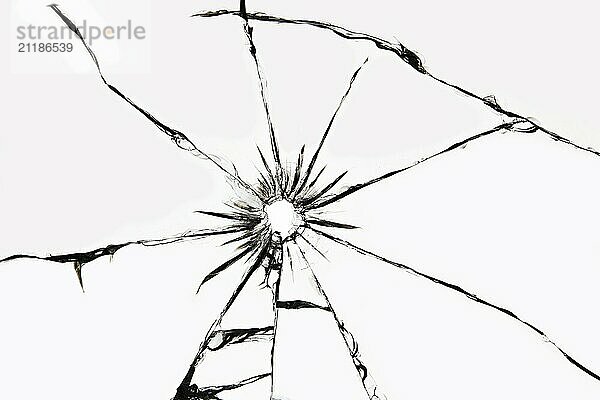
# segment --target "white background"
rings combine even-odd
[[[535,134],[492,136],[350,197],[329,209],[340,221],[361,225],[361,231],[336,233],[362,246],[457,284],[513,311],[546,332],[563,349],[594,371],[600,371],[598,307],[600,195],[600,158]],[[120,241],[160,237],[215,222],[191,213],[197,209],[222,209],[222,202],[234,196],[214,167],[177,149],[149,123],[101,85],[90,59],[77,42],[71,54],[17,54],[16,25],[60,24],[41,1],[12,1],[3,12],[1,95],[3,124],[0,135],[0,258],[16,253],[53,254],[85,250]],[[209,324],[242,270],[237,267],[196,297],[195,290],[206,273],[232,253],[215,240],[156,248],[130,248],[84,267],[86,294],[82,294],[71,266],[39,262],[13,262],[0,266],[0,399],[170,399]],[[388,399],[599,398],[600,384],[577,369],[541,338],[515,321],[442,288],[318,239],[329,260],[315,265],[334,304],[359,343],[364,361]],[[280,15],[324,20],[399,41],[419,53],[430,72],[481,95],[494,94],[503,107],[537,119],[542,125],[582,145],[600,147],[596,93],[599,88],[595,3],[579,1],[553,4],[532,0],[501,2],[462,1],[452,2],[256,2],[247,7]],[[370,57],[333,129],[322,159],[332,176],[351,170],[343,184],[352,184],[413,161],[503,121],[481,105],[429,81],[369,44],[346,42],[325,32],[255,24],[255,38],[269,87],[274,122],[286,159],[294,159],[302,142],[311,153],[354,69]],[[215,2],[153,3],[138,1],[63,1],[59,5],[73,20],[118,25],[130,19],[147,29],[146,41],[99,42],[93,46],[109,80],[164,122],[185,132],[202,148],[235,162],[244,177],[256,177],[256,143],[266,149],[267,131],[255,74],[238,18],[199,20],[188,18],[195,11],[226,7]]]

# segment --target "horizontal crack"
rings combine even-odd
[[[207,348],[212,351],[216,351],[233,344],[262,341],[265,340],[272,340],[274,333],[274,329],[273,325],[268,327],[260,328],[236,329],[215,331],[210,340]]]
[[[295,310],[304,309],[320,309],[326,311],[332,311],[329,307],[318,305],[314,303],[308,301],[302,300],[290,300],[288,301],[277,301],[276,306],[281,309],[291,309]]]

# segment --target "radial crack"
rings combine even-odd
[[[308,245],[326,260],[329,261],[329,260],[324,253],[320,250],[303,235],[300,233],[299,232],[297,236],[304,240]]]
[[[200,284],[197,290],[196,294],[198,294],[202,286],[228,268],[240,260],[252,251],[252,247],[247,247],[247,248],[231,258],[226,261],[220,265],[208,274],[207,275]]]
[[[291,186],[288,192],[288,195],[294,193],[297,186],[300,181],[304,159],[305,146],[304,144],[301,148],[296,164],[294,169],[294,173],[293,180],[291,184]]]
[[[241,17],[258,77],[262,101],[268,124],[272,156],[275,162],[275,170],[273,174],[264,156],[260,153],[267,175],[261,175],[260,188],[254,188],[240,178],[234,165],[233,172],[223,166],[222,160],[201,150],[183,133],[166,125],[135,103],[105,79],[96,56],[73,22],[54,4],[49,6],[80,39],[93,61],[104,84],[115,94],[134,108],[171,139],[178,147],[214,164],[238,185],[265,203],[274,193],[289,196],[304,212],[327,206],[364,188],[375,184],[443,154],[463,147],[470,142],[503,130],[512,130],[516,132],[543,132],[551,138],[576,148],[600,155],[599,151],[581,146],[536,124],[532,120],[501,108],[492,96],[483,97],[431,75],[424,67],[418,55],[399,43],[393,43],[368,34],[355,32],[339,26],[318,21],[287,19],[259,13],[247,13],[245,0],[240,0],[239,11],[222,10],[195,14],[196,17],[210,17],[229,14]],[[367,41],[386,51],[392,52],[418,72],[471,98],[476,99],[496,112],[510,117],[512,121],[465,139],[439,152],[424,158],[404,168],[392,171],[363,183],[351,186],[336,194],[327,194],[347,173],[342,174],[320,191],[312,190],[324,169],[307,186],[318,157],[332,126],[364,63],[353,73],[348,87],[334,112],[305,173],[303,175],[304,145],[300,152],[296,166],[287,163],[284,170],[267,100],[267,82],[262,73],[253,36],[253,27],[249,25],[250,20],[287,24],[304,25],[327,30],[345,39]],[[202,387],[191,383],[195,370],[207,350],[215,351],[231,344],[272,338],[271,365],[273,369],[273,357],[278,308],[296,309],[319,308],[332,313],[367,393],[369,393],[365,381],[369,373],[359,358],[358,346],[352,335],[336,315],[303,250],[294,239],[299,236],[324,257],[326,257],[299,232],[292,238],[312,275],[321,294],[327,302],[327,307],[302,300],[278,301],[279,282],[275,284],[273,302],[275,317],[274,326],[248,329],[218,330],[224,316],[256,270],[268,259],[265,283],[271,270],[281,270],[281,261],[276,268],[275,256],[269,254],[274,241],[265,237],[268,227],[260,226],[262,217],[258,214],[261,210],[248,203],[237,202],[230,206],[237,212],[227,213],[197,211],[203,214],[223,219],[236,220],[238,224],[217,230],[200,230],[164,239],[134,241],[105,247],[88,252],[43,257],[27,255],[17,255],[2,259],[0,263],[21,258],[38,259],[61,263],[72,263],[83,290],[81,271],[84,265],[101,257],[112,256],[122,248],[131,245],[155,246],[214,235],[242,233],[227,243],[243,241],[239,252],[209,273],[198,288],[246,256],[256,257],[220,314],[209,329],[186,375],[178,389],[174,400],[217,399],[220,392],[237,388],[267,377],[273,372],[252,377],[231,385]],[[540,335],[557,349],[574,365],[599,381],[599,376],[580,364],[548,338],[544,332],[520,318],[511,311],[488,302],[454,284],[449,283],[383,257],[307,225],[315,233],[357,252],[407,271],[466,296],[471,300],[496,310],[518,321]],[[358,227],[314,217],[304,219],[307,224],[336,228],[353,229]],[[371,398],[377,397],[373,391]],[[529,125],[523,128],[518,124]]]
[[[450,289],[464,295],[469,299],[475,302],[496,310],[521,323],[541,336],[543,340],[549,343],[559,351],[568,361],[579,369],[600,382],[600,376],[583,365],[567,353],[552,340],[540,329],[519,317],[513,312],[505,308],[496,305],[485,300],[455,284],[448,282],[421,272],[407,265],[395,262],[377,254],[357,246],[347,241],[311,227],[308,228],[314,232],[332,241],[355,251],[360,254],[369,256],[386,263],[426,279],[434,283]]]
[[[326,227],[334,228],[347,229],[357,229],[360,227],[356,226],[337,222],[319,218],[315,217],[307,217],[304,221],[308,223]]]
[[[30,259],[54,262],[57,263],[73,263],[77,277],[83,291],[84,291],[83,282],[81,274],[83,266],[100,258],[108,256],[112,257],[115,253],[124,248],[133,245],[141,245],[150,247],[164,245],[191,240],[195,240],[211,236],[224,235],[240,232],[246,228],[234,226],[218,229],[210,229],[190,231],[177,235],[169,237],[157,239],[147,239],[125,242],[118,244],[112,244],[93,250],[85,252],[80,252],[57,255],[40,256],[25,254],[19,254],[0,259],[0,263],[21,259]]]
[[[275,354],[275,343],[279,318],[279,313],[277,305],[279,302],[281,271],[283,265],[284,255],[283,247],[284,245],[281,240],[281,236],[277,233],[274,233],[272,243],[273,247],[265,276],[265,283],[269,282],[269,276],[272,271],[276,271],[277,275],[276,279],[273,285],[272,311],[273,311],[273,339],[270,351],[270,368],[272,376],[270,388],[270,398],[273,399],[275,385],[274,384]],[[285,247],[289,258],[289,248],[286,243]]]
[[[298,201],[297,203],[306,210],[312,210],[310,209],[320,208],[317,206],[315,206],[315,202],[320,199],[332,189],[340,180],[344,178],[344,177],[349,171],[345,171],[337,177],[331,182],[327,185],[321,190],[315,194],[314,194],[309,197],[304,198]]]
[[[164,124],[147,111],[139,106],[133,101],[119,90],[108,82],[103,74],[100,64],[95,54],[87,43],[77,27],[59,8],[56,4],[48,5],[62,20],[66,25],[78,38],[84,46],[95,64],[99,75],[103,83],[115,94],[125,101],[143,115],[161,131],[169,137],[178,147],[191,153],[195,156],[203,159],[208,160],[216,166],[237,184],[249,192],[257,196],[257,194],[249,184],[242,180],[234,165],[234,172],[230,171],[221,164],[218,157],[211,155],[200,149],[183,133]]]
[[[400,43],[393,43],[387,40],[368,34],[357,32],[332,24],[319,21],[300,19],[292,19],[273,16],[263,13],[245,13],[245,18],[248,19],[279,24],[305,25],[329,31],[347,40],[366,41],[373,43],[379,49],[393,53],[418,72],[427,76],[443,85],[458,91],[464,95],[477,100],[498,113],[517,119],[524,120],[554,140],[559,141],[575,148],[600,156],[600,151],[591,147],[587,147],[577,144],[570,140],[535,123],[532,119],[500,107],[492,96],[480,96],[457,85],[448,82],[429,73],[425,68],[421,59],[416,53]],[[193,14],[192,17],[215,17],[225,15],[240,15],[240,12],[231,10],[218,10]]]
[[[323,166],[322,168],[316,176],[307,187],[307,191],[308,190],[315,186],[317,182],[326,168],[326,166]]]
[[[198,210],[194,212],[197,213],[215,217],[219,218],[239,221],[244,223],[248,223],[248,226],[251,227],[257,223],[262,219],[258,216],[250,214],[232,213],[234,214],[228,213],[215,212],[209,211]]]
[[[346,91],[339,101],[338,105],[331,118],[322,137],[318,147],[315,152],[309,164],[301,182],[297,190],[292,198],[293,199],[295,198],[296,194],[302,191],[307,183],[311,173],[317,160],[319,154],[322,148],[332,126],[339,111],[344,103],[352,88],[353,84],[359,73],[368,61],[368,57],[363,63],[354,73],[351,78]]]
[[[330,301],[307,258],[303,249],[295,242],[297,248],[300,254],[312,276],[319,292],[326,302],[327,304],[327,311],[331,312],[337,325],[339,331],[345,343],[350,356],[354,364],[364,389],[369,397],[369,399],[379,399],[376,394],[377,388],[374,379],[370,375],[367,368],[360,359],[358,345],[353,336],[345,327],[344,324],[335,311]],[[370,384],[367,383],[367,378],[372,379]]]
[[[239,285],[237,286],[219,315],[208,330],[204,339],[200,345],[198,350],[190,366],[186,375],[179,386],[173,400],[188,400],[188,394],[190,389],[193,376],[197,366],[203,358],[206,351],[209,347],[209,344],[214,333],[226,314],[233,304],[254,273],[262,264],[267,257],[271,242],[264,244],[260,251],[254,250],[258,253],[254,262],[246,271]]]
[[[266,93],[266,89],[267,83],[262,73],[257,54],[257,50],[253,38],[253,29],[250,25],[248,15],[246,11],[246,7],[245,0],[240,0],[240,10],[237,14],[244,20],[244,30],[250,45],[250,50],[256,69],[260,85],[260,91],[269,129],[271,148],[276,168],[276,176],[280,177],[282,168],[279,148],[270,113]]]
[[[477,134],[453,144],[447,148],[434,154],[428,156],[417,161],[406,167],[388,172],[378,177],[362,183],[353,185],[347,188],[338,194],[323,198],[319,201],[313,200],[313,204],[307,206],[306,209],[313,210],[323,207],[338,201],[362,189],[411,169],[421,164],[451,151],[462,148],[470,142],[477,140],[486,136],[500,132],[504,130],[510,130],[518,121],[513,121],[515,122],[506,123],[499,125],[492,129]]]

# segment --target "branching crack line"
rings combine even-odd
[[[281,24],[304,25],[327,30],[347,40],[362,41],[367,41],[372,43],[381,50],[393,53],[416,71],[427,76],[443,85],[454,89],[469,97],[477,100],[498,113],[518,120],[525,121],[554,140],[558,141],[584,151],[600,156],[600,151],[593,148],[580,145],[538,124],[531,119],[502,108],[497,102],[494,96],[481,97],[457,85],[448,82],[429,73],[425,68],[421,59],[416,53],[400,43],[394,43],[372,35],[353,31],[346,28],[325,22],[303,19],[293,19],[274,16],[259,12],[253,13],[244,12],[245,18],[258,21]],[[230,10],[218,10],[195,13],[191,17],[214,17],[226,15],[240,15],[240,11]]]
[[[0,263],[20,259],[34,259],[62,263],[72,263],[83,290],[83,282],[81,272],[84,265],[102,257],[112,256],[122,248],[133,245],[156,246],[220,235],[237,234],[224,244],[237,243],[236,253],[210,272],[199,285],[198,291],[207,283],[240,261],[248,264],[240,282],[218,316],[208,330],[173,400],[218,400],[220,392],[234,389],[273,375],[273,365],[278,309],[318,308],[332,313],[365,389],[371,399],[379,399],[376,386],[367,383],[368,371],[359,358],[358,345],[335,312],[302,248],[295,240],[299,237],[319,254],[326,258],[322,252],[302,235],[304,228],[363,255],[369,256],[462,294],[473,301],[499,311],[531,329],[556,348],[570,363],[597,380],[599,376],[578,362],[547,337],[544,332],[507,309],[483,300],[459,286],[420,272],[408,266],[390,260],[316,228],[355,229],[359,227],[306,214],[334,203],[352,194],[489,135],[506,132],[530,133],[540,131],[555,140],[600,156],[599,151],[583,147],[536,124],[532,120],[501,108],[492,96],[480,97],[466,90],[435,77],[426,70],[417,54],[399,43],[393,43],[368,34],[354,32],[343,27],[316,21],[287,19],[259,13],[247,13],[245,0],[240,0],[240,11],[224,10],[194,14],[195,17],[213,17],[223,15],[234,15],[241,18],[259,80],[261,97],[267,120],[272,155],[275,162],[273,172],[262,152],[258,149],[265,173],[259,172],[258,184],[253,186],[241,179],[234,164],[232,171],[224,166],[221,159],[200,149],[183,133],[166,125],[135,103],[105,79],[97,58],[74,23],[54,4],[49,6],[81,41],[95,64],[102,82],[115,94],[130,105],[171,139],[178,147],[212,163],[225,173],[225,178],[244,189],[246,193],[255,196],[252,201],[240,198],[225,204],[233,210],[229,212],[195,211],[202,214],[235,222],[222,228],[194,230],[176,236],[152,240],[140,240],[105,246],[92,251],[59,255],[40,256],[21,254],[1,259]],[[317,160],[337,116],[367,60],[351,76],[347,89],[340,100],[304,173],[305,147],[301,148],[296,163],[282,164],[276,133],[272,121],[267,98],[267,82],[262,72],[253,36],[252,20],[282,24],[304,25],[327,30],[345,39],[372,42],[380,49],[391,52],[418,72],[481,102],[499,114],[510,117],[511,121],[469,137],[403,168],[394,170],[365,182],[346,187],[336,194],[333,190],[348,172],[341,174],[324,186],[316,187],[325,167],[312,178]],[[208,351],[215,351],[229,345],[260,340],[272,340],[270,373],[258,375],[230,385],[199,387],[192,383],[196,369]],[[222,320],[256,271],[264,265],[265,269],[264,286],[271,286],[270,273],[278,274],[272,287],[274,320],[273,326],[255,328],[220,330]],[[279,300],[279,282],[283,261],[284,245],[291,265],[289,240],[293,242],[313,277],[320,295],[325,299],[327,307],[303,300]],[[288,231],[275,229],[269,220],[267,208],[275,202],[287,202],[294,218],[301,221]],[[271,398],[273,395],[273,380],[271,380]]]
[[[309,227],[313,232],[360,254],[368,256],[406,271],[442,286],[464,295],[470,300],[498,311],[521,323],[541,336],[543,340],[549,343],[561,353],[569,362],[588,375],[599,381],[600,381],[600,376],[583,365],[567,353],[546,335],[543,331],[532,324],[520,318],[513,312],[505,308],[496,305],[485,300],[455,284],[448,282],[421,272],[407,265],[392,261],[384,257],[355,245],[347,241],[314,228]]]
[[[206,334],[205,338],[200,345],[195,357],[192,362],[186,375],[177,390],[173,400],[189,400],[189,393],[193,376],[198,365],[203,358],[215,331],[220,324],[228,310],[229,310],[252,276],[261,266],[263,262],[267,257],[271,244],[270,242],[263,245],[259,252],[254,262],[246,271],[241,281],[218,316],[213,323]]]
[[[453,144],[447,148],[434,154],[428,156],[417,161],[406,167],[388,172],[378,177],[362,183],[353,185],[349,187],[337,194],[327,197],[315,202],[307,207],[307,209],[312,210],[318,209],[338,201],[362,189],[409,170],[421,164],[451,151],[462,148],[469,143],[490,135],[504,131],[510,131],[518,122],[512,122],[508,123],[504,123],[484,132],[479,133],[461,141]]]
[[[195,384],[191,385],[189,391],[188,396],[185,400],[218,400],[217,395],[224,391],[234,390],[241,387],[258,381],[267,377],[271,376],[271,373],[266,373],[248,378],[236,383],[227,385],[217,386],[211,386],[207,387],[199,388]]]
[[[250,25],[248,16],[246,10],[245,0],[240,0],[240,10],[238,15],[244,20],[244,30],[250,46],[250,50],[256,69],[260,85],[260,92],[268,124],[272,154],[274,158],[276,170],[276,176],[282,176],[282,167],[279,148],[270,113],[266,94],[267,84],[265,79],[261,71],[261,69],[257,54],[257,50],[253,38],[253,29]],[[278,188],[282,191],[282,187]]]
[[[294,242],[307,268],[310,272],[320,294],[327,304],[327,311],[331,312],[336,323],[339,331],[346,344],[350,356],[355,366],[360,379],[365,390],[370,400],[378,400],[379,398],[376,393],[377,391],[377,387],[374,383],[374,379],[370,375],[367,368],[362,362],[359,357],[358,345],[353,336],[345,327],[343,323],[335,311],[330,301],[307,258],[305,251],[300,246],[297,242]],[[367,384],[367,378],[370,378],[372,382],[371,387]]]
[[[342,27],[327,23],[301,19],[290,19],[273,16],[263,13],[251,13],[245,12],[246,18],[253,20],[283,24],[305,25],[328,30],[345,39],[356,40],[364,40],[372,42],[380,49],[393,52],[405,62],[421,73],[426,73],[421,61],[416,54],[399,43],[394,44],[384,40],[368,34],[354,32]],[[234,10],[219,10],[215,11],[200,12],[193,14],[192,17],[215,17],[225,15],[236,15],[240,16],[241,12]]]
[[[159,239],[148,239],[124,242],[119,244],[112,244],[93,250],[86,252],[81,252],[57,255],[40,256],[36,255],[22,254],[13,255],[0,260],[1,263],[22,259],[31,259],[61,263],[73,263],[78,280],[83,291],[85,291],[82,276],[82,270],[83,266],[97,259],[108,256],[112,257],[120,250],[126,247],[134,245],[141,245],[150,247],[200,239],[212,236],[225,235],[240,232],[246,229],[246,227],[232,226],[219,229],[209,229],[189,231],[178,235]]]

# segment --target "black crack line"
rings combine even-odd
[[[410,65],[416,70],[422,73],[426,73],[421,61],[416,54],[399,43],[392,43],[368,34],[354,32],[342,27],[327,23],[316,21],[297,19],[289,19],[268,15],[264,13],[245,13],[247,19],[265,22],[270,22],[280,24],[307,25],[314,27],[328,30],[345,39],[356,40],[364,40],[372,42],[380,49],[390,51],[394,53],[404,61]],[[225,15],[236,15],[240,16],[240,12],[232,10],[218,10],[205,12],[195,13],[190,17],[215,17]]]
[[[252,228],[260,222],[262,218],[260,216],[248,213],[227,213],[207,211],[202,210],[198,210],[193,212],[195,213],[202,214],[218,218],[230,220],[234,220],[244,224],[250,229]]]
[[[337,177],[330,183],[323,188],[323,189],[309,197],[301,199],[302,200],[297,201],[297,205],[301,207],[305,210],[309,210],[319,208],[315,206],[315,202],[320,199],[332,189],[349,171],[345,171],[345,172],[341,174]]]
[[[288,196],[292,196],[296,189],[298,184],[299,184],[302,173],[303,162],[304,162],[305,145],[303,145],[300,150],[296,165],[295,166],[293,180],[291,184],[291,186],[288,192],[287,191]]]
[[[291,183],[290,180],[292,176],[291,167],[289,162],[282,164],[282,193],[283,193],[287,194],[289,185]]]
[[[262,72],[261,69],[257,54],[257,50],[253,38],[253,29],[250,25],[248,15],[246,11],[246,7],[245,0],[240,0],[240,10],[237,14],[244,20],[244,30],[249,42],[250,50],[256,69],[260,85],[261,96],[268,124],[272,154],[275,162],[276,172],[276,176],[280,178],[282,170],[279,147],[277,141],[269,109],[266,93],[266,88],[267,84]],[[277,178],[278,183],[282,181]]]
[[[451,151],[462,148],[469,143],[493,134],[504,131],[510,131],[511,129],[517,122],[510,122],[508,123],[504,123],[484,132],[479,133],[461,141],[453,144],[447,148],[434,154],[430,155],[419,160],[406,167],[389,172],[365,182],[350,186],[341,192],[332,196],[323,198],[319,201],[318,199],[313,200],[313,203],[306,206],[306,210],[314,210],[328,205],[338,201],[362,189],[409,170],[421,164]]]
[[[108,82],[103,74],[100,64],[95,54],[86,42],[84,37],[76,26],[59,8],[57,4],[51,4],[47,6],[52,9],[61,19],[66,25],[79,39],[86,49],[95,64],[100,77],[103,83],[115,94],[125,101],[143,115],[161,131],[169,137],[180,149],[185,150],[197,157],[210,161],[236,183],[249,192],[258,196],[254,189],[239,176],[235,167],[233,173],[227,169],[218,161],[218,157],[209,154],[200,149],[183,133],[164,124],[147,111],[139,106],[115,87]]]
[[[310,227],[312,231],[332,241],[355,251],[360,254],[368,256],[396,267],[428,280],[436,284],[450,289],[464,295],[470,300],[496,310],[519,322],[532,330],[541,336],[543,340],[549,343],[559,351],[569,362],[588,375],[599,381],[600,381],[600,376],[584,366],[567,353],[552,340],[540,329],[528,322],[523,320],[513,312],[507,309],[491,303],[466,290],[459,286],[426,274],[406,265],[392,261],[384,257],[357,246],[347,241]]]
[[[301,182],[297,190],[292,198],[293,201],[297,194],[302,191],[308,182],[311,173],[317,160],[319,154],[321,150],[333,124],[337,115],[345,101],[351,90],[354,82],[356,79],[359,73],[368,61],[368,57],[359,67],[354,73],[351,78],[346,91],[339,101],[338,105],[331,118],[328,124],[322,137],[318,147],[315,152],[309,164]]]
[[[270,167],[263,154],[260,148],[257,145],[257,149],[266,172],[269,179],[270,184],[269,188],[275,192],[277,191],[278,187],[277,181],[276,178],[272,172]]]
[[[358,354],[358,345],[349,331],[345,328],[344,324],[338,316],[321,284],[320,283],[311,265],[306,256],[305,252],[298,243],[295,243],[298,250],[313,278],[319,292],[326,302],[329,310],[332,314],[337,325],[338,330],[346,345],[350,357],[355,365],[358,376],[362,383],[363,387],[371,400],[372,397],[367,386],[366,380],[369,375],[367,368],[359,359]]]
[[[288,259],[290,263],[290,275],[292,282],[295,282],[294,269],[294,267],[292,261],[291,253],[289,249],[289,247],[286,242],[286,250]]]
[[[259,243],[262,241],[260,237],[267,233],[266,232],[267,228],[265,224],[263,227],[258,230],[254,229],[249,231],[247,230],[241,235],[239,235],[230,240],[226,241],[223,245],[226,245],[242,241],[248,239],[241,247],[246,247],[246,245],[255,243]]]
[[[222,244],[222,246],[246,240],[245,244],[246,243],[252,243],[255,238],[256,240],[257,236],[257,232],[250,231],[246,231],[242,234],[237,236],[232,239],[228,240]]]
[[[202,286],[212,279],[214,278],[247,255],[252,251],[252,247],[247,247],[247,248],[231,258],[226,261],[220,265],[208,274],[207,275],[200,284],[197,290],[196,294],[198,294]]]
[[[297,236],[304,240],[308,245],[326,260],[329,261],[329,260],[324,253],[320,250],[304,236],[300,233],[299,232]],[[294,241],[299,248],[299,246],[295,240]]]
[[[347,40],[362,41],[367,41],[372,43],[379,49],[393,53],[416,71],[428,77],[469,97],[479,101],[496,112],[512,118],[519,119],[527,122],[554,140],[595,155],[600,157],[600,151],[590,147],[585,147],[541,126],[531,119],[500,107],[493,96],[487,96],[483,97],[475,94],[457,85],[448,82],[429,73],[425,68],[421,59],[417,54],[400,43],[394,43],[369,34],[356,32],[336,25],[318,21],[299,19],[290,19],[268,15],[263,13],[245,13],[246,18],[253,20],[281,24],[304,25],[327,30]],[[192,17],[215,17],[223,15],[239,15],[239,12],[230,10],[219,10],[193,14]]]
[[[217,386],[213,386],[198,388],[195,386],[192,388],[188,389],[188,396],[184,399],[189,400],[193,400],[218,399],[217,395],[224,391],[228,391],[240,388],[241,387],[258,381],[267,377],[271,375],[270,373],[266,373],[248,378],[236,383],[227,385]]]
[[[321,226],[333,228],[348,229],[359,229],[359,227],[357,226],[346,224],[328,220],[315,217],[307,217],[305,220],[306,223],[313,224]]]
[[[279,249],[273,249],[273,253],[280,252],[281,256],[279,259],[272,254],[271,260],[269,262],[268,272],[266,273],[265,280],[266,282],[268,279],[268,275],[270,271],[276,268],[279,271],[273,289],[272,307],[274,320],[273,339],[270,351],[270,369],[272,375],[270,389],[270,399],[273,399],[274,391],[274,378],[273,380],[275,364],[275,341],[277,333],[278,319],[279,315],[277,305],[279,301],[279,294],[283,260],[283,243],[278,242]],[[289,256],[289,248],[286,243],[285,247]]]
[[[276,306],[279,309],[299,310],[302,309],[318,309],[329,312],[332,310],[328,307],[322,306],[309,301],[301,300],[287,300],[285,301],[277,301]]]
[[[246,247],[261,248],[261,243],[264,244],[269,243],[271,239],[271,235],[269,227],[266,222],[263,221],[262,223],[254,227],[253,229],[226,242],[222,244],[224,245],[232,243],[242,242],[237,249],[242,249]]]
[[[257,184],[257,189],[264,200],[263,199],[263,203],[266,203],[270,197],[272,193],[272,188],[268,182],[267,178],[264,175],[257,167],[256,169],[258,173],[257,181],[258,185]]]
[[[222,228],[212,229],[190,230],[178,235],[160,239],[146,240],[142,240],[135,244],[140,244],[147,247],[151,247],[170,244],[195,240],[211,236],[219,236],[229,234],[234,234],[245,230],[246,226],[234,225]]]
[[[259,213],[262,211],[262,207],[260,208],[253,206],[249,204],[245,201],[241,199],[235,199],[230,202],[231,203],[226,203],[226,205],[238,211],[242,210],[241,211],[246,213],[253,214]]]
[[[326,168],[326,166],[323,166],[322,168],[316,176],[312,181],[307,187],[307,191],[311,189],[311,188],[315,186],[318,180],[319,179]]]
[[[427,72],[427,76],[444,85],[452,88],[467,96],[478,100],[495,111],[506,116],[527,122],[533,126],[537,130],[541,131],[554,141],[561,142],[574,148],[588,152],[597,156],[600,156],[600,151],[597,150],[589,146],[585,147],[574,142],[548,129],[547,129],[535,122],[530,118],[525,117],[513,112],[504,109],[498,105],[494,96],[490,96],[482,97],[458,86],[450,83]]]
[[[233,344],[252,342],[256,342],[264,340],[272,340],[274,336],[274,326],[267,326],[269,327],[257,328],[239,329],[221,330],[215,331],[211,338],[220,337],[221,341],[216,345],[211,346],[211,342],[209,342],[208,349],[211,351],[216,351]]]
[[[268,254],[270,242],[262,246],[260,250],[256,251],[258,254],[255,261],[246,271],[240,283],[234,291],[219,315],[215,320],[209,329],[204,339],[201,343],[197,352],[190,366],[188,371],[177,390],[173,400],[185,400],[189,399],[186,395],[189,391],[192,379],[197,366],[203,358],[214,332],[220,324],[224,317],[252,276],[260,267]]]
[[[216,212],[209,211],[197,210],[198,211],[194,211],[194,213],[197,213],[215,217],[225,219],[234,220],[238,220],[238,218],[236,215],[232,214]]]
[[[189,231],[182,234],[160,239],[148,239],[124,242],[119,244],[112,244],[93,250],[86,252],[80,252],[57,255],[41,256],[25,254],[12,255],[0,260],[0,263],[8,262],[21,259],[29,259],[59,263],[73,263],[76,274],[83,292],[85,292],[82,276],[82,270],[83,266],[100,258],[108,256],[112,257],[116,253],[123,248],[134,245],[141,245],[151,247],[175,243],[192,240],[196,240],[211,236],[224,235],[240,232],[244,228],[236,227],[224,227],[226,228],[212,230],[212,229]]]

